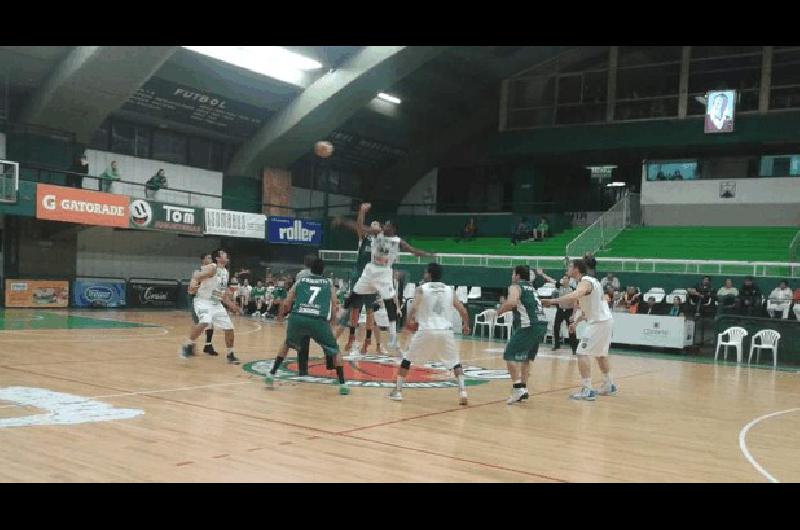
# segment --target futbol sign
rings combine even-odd
[[[137,229],[145,229],[174,232],[199,236],[203,234],[204,224],[204,213],[202,208],[198,208],[157,202],[140,199],[133,199],[130,205],[130,228]]]

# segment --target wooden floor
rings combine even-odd
[[[117,482],[140,481],[199,482],[245,481],[264,482],[731,482],[800,481],[800,373],[622,355],[611,356],[620,395],[592,403],[567,400],[579,377],[573,356],[544,350],[533,366],[531,401],[523,405],[506,406],[509,380],[474,380],[468,407],[459,407],[455,388],[409,388],[402,403],[387,400],[387,389],[355,385],[350,396],[339,396],[335,385],[283,380],[275,391],[265,390],[262,378],[241,366],[228,366],[222,357],[199,356],[185,362],[176,355],[190,319],[186,312],[71,312],[70,329],[44,322],[64,320],[64,312],[6,311],[5,330],[0,331],[0,482]],[[237,319],[237,354],[246,362],[271,359],[284,336],[285,325]],[[464,364],[502,371],[500,342],[464,340],[460,342]],[[392,371],[385,364],[352,363],[347,371],[375,379]],[[48,399],[66,399],[68,410],[48,414]],[[102,319],[147,323],[146,327],[105,326]],[[434,369],[418,376],[426,382],[442,379]],[[81,421],[90,408],[105,420]],[[214,339],[218,350],[223,351],[221,334]]]

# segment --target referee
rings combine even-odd
[[[566,322],[569,330],[569,325],[574,311],[573,302],[569,301],[560,303],[557,308],[554,322],[553,335],[553,351],[558,350],[560,346],[560,335],[562,322]],[[567,274],[561,280],[558,290],[558,298],[562,298],[572,292],[575,288]],[[576,354],[578,342],[576,333],[573,328],[569,334],[569,338],[568,342],[574,355]]]

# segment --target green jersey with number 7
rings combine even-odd
[[[295,291],[295,298],[291,312],[295,314],[316,318],[325,319],[330,319],[330,312],[332,292],[333,287],[330,279],[318,276],[311,275],[299,279],[294,287]]]

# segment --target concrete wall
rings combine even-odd
[[[89,163],[89,175],[95,176],[103,173],[115,160],[122,180],[144,185],[159,169],[164,169],[169,188],[174,189],[159,190],[155,199],[160,201],[197,206],[218,208],[222,207],[221,199],[223,184],[222,172],[213,171],[148,159],[102,151],[89,149],[86,152]],[[139,198],[145,198],[144,188],[140,186],[113,182],[111,192]],[[83,188],[97,190],[97,179],[84,178]],[[217,196],[209,197],[174,190],[186,190]]]
[[[436,205],[438,173],[438,169],[434,169],[419,180],[404,197],[398,210],[398,214],[403,215],[424,215],[436,213],[435,203]],[[402,206],[405,204],[432,204],[432,206]]]
[[[220,238],[207,236],[202,238],[188,237],[180,237],[176,234],[162,232],[129,230],[116,230],[104,227],[89,227],[79,231],[77,239],[77,275],[97,277],[145,277],[171,279],[186,279],[199,265],[200,252],[212,250],[220,246]]]
[[[766,226],[790,226],[800,224],[800,178],[787,177],[783,178],[746,178],[719,180],[665,181],[642,181],[641,201],[644,224],[651,225]],[[732,197],[724,198],[720,195],[728,189]]]

